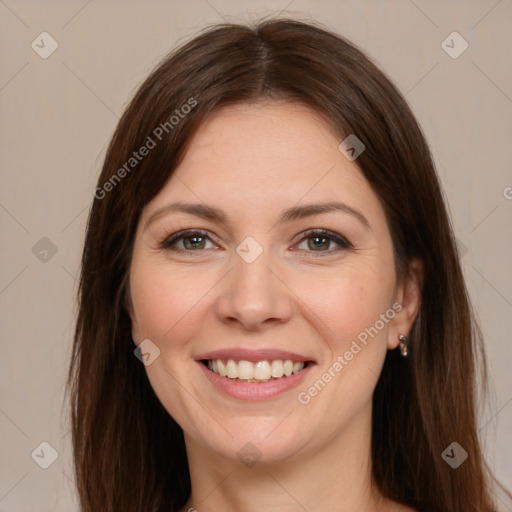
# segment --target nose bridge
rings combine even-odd
[[[253,328],[269,319],[277,319],[283,321],[291,314],[290,298],[283,283],[278,278],[274,269],[275,264],[272,253],[269,249],[264,249],[253,237],[248,237],[237,246],[236,251],[233,255],[233,265],[218,300],[218,313],[224,320],[235,319],[247,327]]]

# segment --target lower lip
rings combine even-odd
[[[296,374],[278,379],[260,383],[244,383],[220,376],[207,368],[202,362],[198,361],[199,366],[209,381],[219,390],[232,397],[239,399],[256,401],[268,399],[275,397],[284,393],[299,385],[314,366],[316,365],[310,362],[307,367]]]

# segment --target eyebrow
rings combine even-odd
[[[281,223],[290,222],[319,214],[337,211],[350,215],[356,218],[367,230],[371,230],[369,222],[361,212],[354,208],[344,203],[337,201],[330,201],[332,202],[310,204],[292,207],[282,212],[278,222]],[[229,223],[227,214],[222,210],[206,204],[194,204],[179,202],[173,202],[153,212],[145,223],[144,230],[155,220],[163,215],[170,213],[185,213],[206,219],[219,222],[225,224]]]

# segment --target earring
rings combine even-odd
[[[400,347],[400,352],[403,357],[407,357],[408,353],[408,339],[406,335],[400,334],[399,337],[400,342],[399,349]]]

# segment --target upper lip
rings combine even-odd
[[[284,350],[268,349],[260,349],[254,350],[239,348],[228,348],[207,352],[196,357],[196,360],[215,360],[220,359],[224,360],[228,359],[232,359],[237,361],[244,360],[251,362],[281,360],[291,360],[294,362],[314,362],[314,360],[310,357]]]

